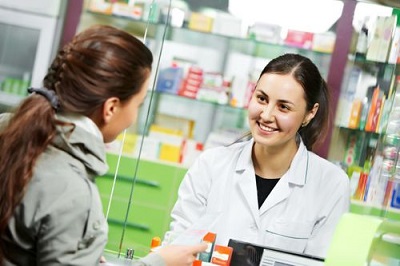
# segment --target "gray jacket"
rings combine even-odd
[[[5,235],[0,237],[6,249],[6,260],[5,265],[98,265],[107,239],[108,226],[105,220],[98,190],[94,182],[95,176],[104,174],[108,169],[105,157],[105,147],[101,138],[78,126],[59,126],[53,142],[39,158],[35,166],[33,176],[27,188],[23,198],[10,221]],[[155,254],[151,255],[130,265],[165,265],[160,256]],[[7,123],[9,116],[4,114],[0,114],[0,131]]]

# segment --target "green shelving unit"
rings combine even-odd
[[[109,202],[111,201],[108,215],[109,233],[109,237],[106,249],[112,252],[125,253],[127,249],[133,249],[136,256],[140,257],[148,254],[151,240],[154,236],[158,236],[162,238],[169,227],[171,210],[176,200],[178,187],[187,170],[177,165],[151,161],[141,159],[138,164],[138,160],[132,157],[122,156],[119,165],[118,174],[114,183],[114,176],[118,162],[118,155],[112,154],[107,154],[107,161],[110,167],[107,174],[96,179],[96,183],[99,189],[105,214],[107,214]]]

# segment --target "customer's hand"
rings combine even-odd
[[[164,259],[166,266],[191,266],[193,262],[196,258],[197,254],[206,250],[208,245],[205,243],[200,243],[202,244],[188,246],[174,245],[165,246],[154,252],[158,254]]]

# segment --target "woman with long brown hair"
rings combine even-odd
[[[188,229],[197,228],[217,233],[216,245],[227,245],[230,239],[238,240],[318,257],[325,257],[336,226],[343,213],[348,212],[350,204],[350,189],[348,176],[341,168],[312,151],[322,142],[329,127],[329,88],[315,64],[308,58],[299,54],[284,54],[269,61],[260,74],[248,107],[248,121],[251,139],[226,146],[217,147],[204,151],[189,169],[180,186],[177,201],[172,211],[171,231],[167,234],[175,236]]]
[[[106,163],[104,143],[114,140],[119,133],[136,121],[138,109],[146,96],[153,58],[151,52],[140,40],[125,32],[109,26],[94,26],[80,33],[58,53],[43,81],[43,88],[28,88],[31,95],[24,100],[13,113],[0,115],[0,228],[2,261],[7,265],[98,265],[107,239],[108,228],[102,210],[99,194],[94,182],[95,176],[104,174],[108,168]],[[206,249],[205,245],[190,246],[168,246],[142,259],[138,264],[143,265],[190,265],[197,253]]]

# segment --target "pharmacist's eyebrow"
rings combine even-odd
[[[286,99],[277,99],[277,103],[278,102],[282,104],[287,104],[295,106],[294,102],[291,101]],[[267,93],[262,90],[263,89],[257,88],[256,88],[255,92],[259,92],[261,94],[266,98],[268,99],[270,98]]]

